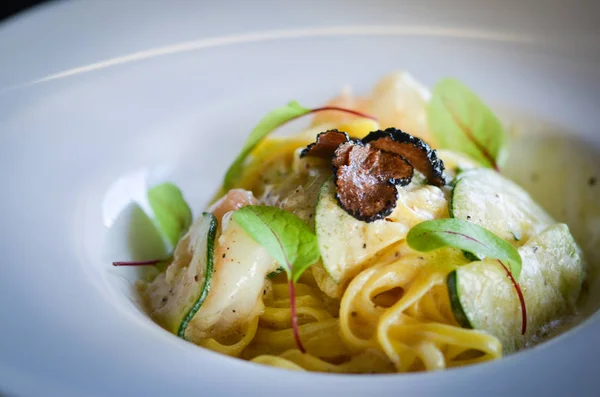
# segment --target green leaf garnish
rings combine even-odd
[[[425,252],[446,247],[456,248],[473,254],[479,261],[486,258],[497,259],[507,266],[515,280],[518,280],[521,271],[522,261],[520,254],[512,245],[489,231],[475,224],[457,219],[450,218],[426,221],[414,226],[409,232],[406,238],[408,245],[415,250]]]
[[[317,238],[308,225],[295,215],[275,207],[263,206],[246,206],[233,213],[233,220],[241,226],[247,234],[266,249],[269,253],[286,272],[291,279],[295,282],[306,269],[317,261],[320,256]]]
[[[317,238],[308,225],[295,215],[275,207],[263,206],[246,206],[234,212],[232,218],[237,223],[258,243],[263,246],[276,261],[287,272],[290,300],[290,308],[293,334],[296,344],[301,352],[305,351],[300,339],[296,309],[294,284],[305,270],[319,259],[320,255]]]
[[[454,79],[444,79],[436,84],[433,91],[432,97],[427,109],[429,125],[432,133],[438,142],[440,147],[463,152],[488,167],[498,170],[505,160],[507,152],[508,138],[499,120],[477,95],[462,83]]]
[[[178,187],[172,183],[168,182],[152,187],[148,192],[148,200],[159,230],[172,246],[175,247],[180,238],[189,228],[193,220],[191,210],[183,197],[182,193]]]
[[[291,120],[311,112],[311,110],[302,106],[297,101],[293,101],[286,105],[275,109],[261,119],[257,126],[251,132],[243,146],[241,151],[230,166],[226,173],[223,184],[225,191],[229,190],[235,186],[243,170],[245,160],[252,151],[260,142],[264,138],[280,126]]]

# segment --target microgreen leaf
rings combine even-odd
[[[233,213],[233,220],[237,223],[258,243],[262,245],[295,282],[305,270],[319,259],[320,255],[316,236],[307,224],[295,215],[275,207],[263,206],[246,206]]]
[[[480,260],[487,258],[496,259],[507,265],[513,277],[518,280],[521,271],[522,261],[520,254],[512,245],[489,231],[475,224],[457,219],[441,219],[422,222],[411,229],[406,238],[408,245],[415,250],[424,252],[446,247],[451,247],[460,249],[470,253]]]
[[[479,97],[463,84],[455,79],[445,79],[437,83],[433,91],[432,97],[427,109],[430,128],[440,147],[463,152],[488,167],[498,170],[506,158],[506,150],[508,143],[508,137],[498,119]]]
[[[293,214],[274,207],[262,206],[246,206],[233,213],[233,220],[241,226],[249,236],[265,248],[276,261],[287,273],[289,290],[292,327],[294,338],[301,353],[305,351],[300,339],[296,309],[294,284],[305,270],[319,259],[320,255],[317,238],[307,224]]]
[[[243,146],[241,151],[230,166],[226,173],[223,184],[225,191],[233,188],[242,172],[245,160],[252,151],[260,142],[264,138],[277,128],[287,122],[293,119],[309,113],[311,109],[305,108],[295,101],[293,101],[286,105],[275,109],[262,118],[250,134]]]
[[[191,210],[184,199],[180,189],[172,183],[168,182],[150,188],[147,194],[150,206],[154,214],[154,218],[161,233],[168,241],[174,248],[181,237],[187,230],[193,221]]]

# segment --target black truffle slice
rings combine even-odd
[[[318,134],[315,142],[309,145],[300,153],[300,157],[308,156],[324,158],[325,159],[329,159],[333,157],[335,151],[339,145],[350,140],[349,136],[345,132],[341,132],[337,130],[330,130]]]
[[[341,207],[349,214],[355,218],[367,222],[371,222],[385,217],[391,213],[395,207],[398,195],[395,185],[407,185],[411,181],[413,174],[413,166],[402,157],[396,154],[379,150],[369,145],[365,145],[359,141],[350,141],[340,145],[335,152],[333,160],[334,176],[337,190],[336,197]]]
[[[362,140],[364,144],[369,144],[375,148],[388,152],[395,153],[402,156],[428,179],[428,183],[437,186],[443,186],[445,183],[444,172],[444,165],[441,159],[438,159],[436,152],[426,143],[420,139],[395,128],[387,128],[389,129],[371,132]]]

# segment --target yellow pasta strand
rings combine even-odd
[[[259,319],[255,318],[249,325],[246,331],[241,339],[234,344],[228,345],[223,344],[212,338],[208,339],[201,340],[198,344],[206,348],[231,356],[235,357],[239,357],[244,349],[249,345],[254,338],[257,332]]]

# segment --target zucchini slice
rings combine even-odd
[[[540,233],[555,222],[538,204],[534,202],[526,191],[516,184],[493,170],[485,168],[479,168],[462,172],[458,175],[456,184],[452,193],[450,205],[450,215],[455,218],[472,222],[487,229],[516,246],[526,243],[531,237]]]
[[[379,220],[369,223],[357,220],[340,207],[335,196],[336,189],[333,180],[329,179],[322,185],[316,207],[315,226],[323,264],[326,271],[337,284],[353,276],[360,271],[364,262],[383,249],[405,237],[409,227],[402,223]]]
[[[450,273],[447,279],[448,290],[453,313],[456,319],[463,327],[483,330],[499,338],[507,354],[523,347],[534,340],[535,335],[548,328],[546,325],[575,312],[575,305],[581,290],[581,286],[586,274],[586,266],[581,253],[566,224],[555,224],[530,240],[518,250],[523,260],[523,267],[519,282],[527,307],[527,333],[521,336],[521,314],[519,300],[505,269],[495,260],[478,261],[460,267]]]
[[[194,223],[179,243],[175,252],[174,260],[167,269],[145,288],[146,296],[150,309],[151,317],[165,329],[182,337],[189,323],[206,299],[210,289],[213,270],[214,249],[217,226],[216,218],[211,213],[203,213]]]

